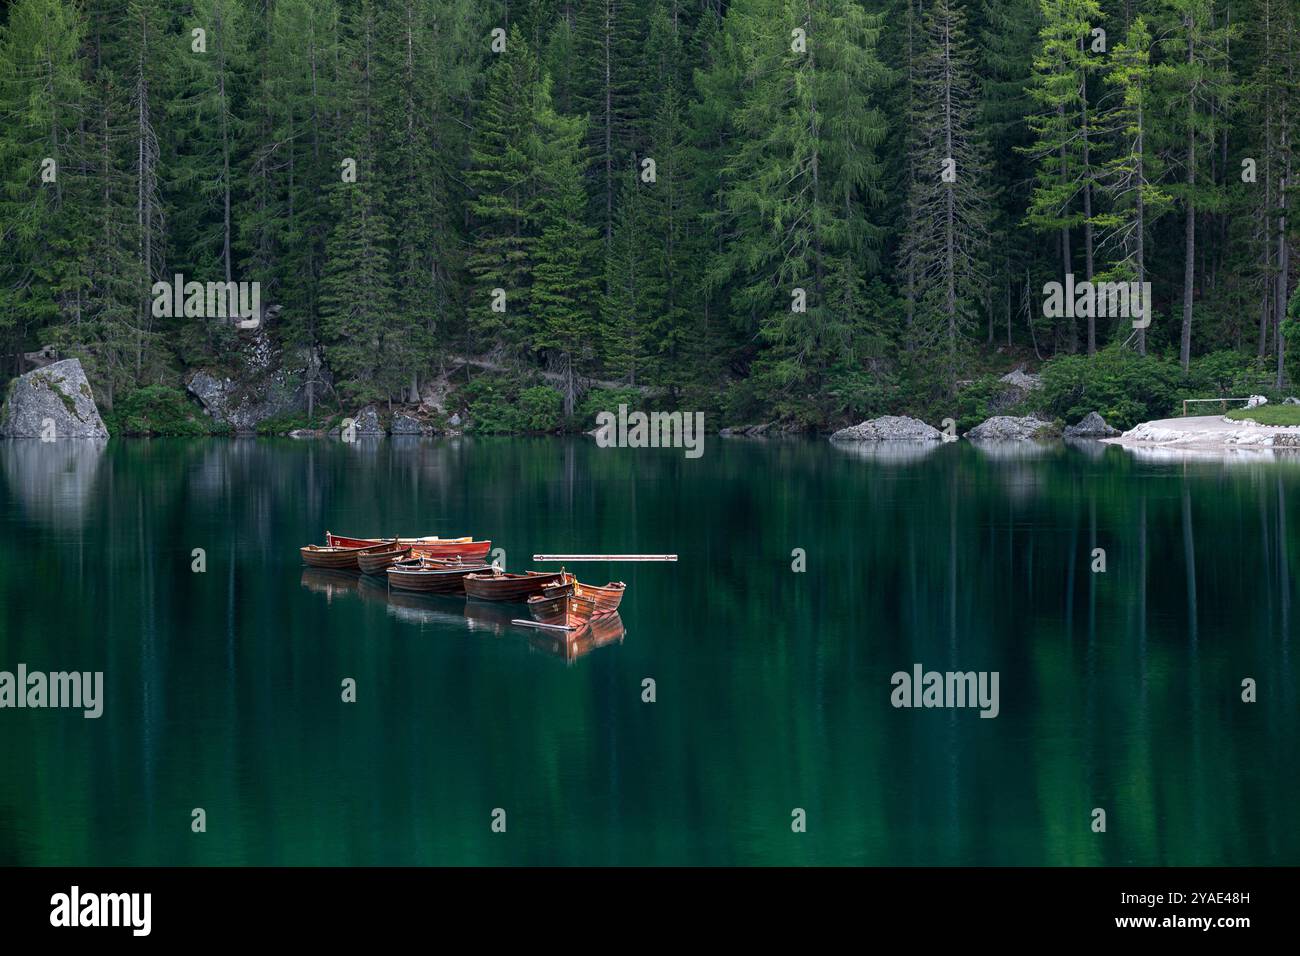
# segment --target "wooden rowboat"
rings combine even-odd
[[[434,542],[422,541],[411,546],[413,554],[429,557],[458,557],[479,560],[485,559],[491,548],[491,540],[476,541],[468,539],[462,542],[442,540]]]
[[[577,593],[577,582],[570,583],[547,588],[543,594],[532,596],[527,599],[528,610],[535,621],[545,624],[566,626],[575,628],[584,625],[599,612],[595,597],[585,594]]]
[[[490,566],[480,563],[442,562],[417,559],[411,561],[398,562],[385,570],[391,587],[432,593],[457,594],[465,592],[464,578],[475,573],[490,570]]]
[[[392,542],[381,542],[373,545],[348,547],[336,546],[322,546],[311,545],[300,548],[300,554],[304,563],[312,567],[342,570],[359,570],[358,558],[360,554],[392,547]]]
[[[530,596],[541,594],[544,588],[550,585],[566,583],[573,578],[564,572],[548,573],[530,571],[523,574],[511,574],[495,571],[491,573],[477,573],[466,576],[464,585],[467,596],[481,600],[496,601],[523,602]]]
[[[477,541],[471,536],[448,538],[433,536],[410,538],[401,537],[394,539],[352,538],[333,534],[326,531],[327,543],[335,546],[350,547],[383,543],[411,549],[413,554],[430,557],[459,557],[483,559],[491,549],[491,540]]]
[[[409,557],[412,551],[409,547],[389,548],[385,550],[372,551],[359,554],[357,560],[360,570],[367,574],[383,574],[387,568],[397,562]]]
[[[597,606],[597,613],[611,613],[617,611],[619,607],[627,585],[622,582],[611,582],[603,586],[596,586],[581,583],[574,581],[575,589],[578,594],[594,598]],[[558,593],[558,585],[553,585],[543,590],[543,596],[554,596],[552,592]]]

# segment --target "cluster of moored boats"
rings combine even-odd
[[[627,585],[615,581],[602,586],[582,584],[568,571],[507,573],[485,561],[492,543],[467,537],[353,538],[327,533],[325,546],[309,545],[299,549],[304,563],[310,567],[342,571],[354,570],[369,575],[386,577],[390,588],[437,594],[458,595],[485,601],[525,603],[534,621],[540,626],[569,631],[585,627],[593,620],[617,611]]]

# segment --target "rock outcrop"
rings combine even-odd
[[[389,432],[394,436],[429,436],[433,434],[433,428],[414,416],[404,412],[399,412],[394,416]]]
[[[368,438],[381,437],[385,434],[385,430],[381,424],[377,411],[374,406],[366,406],[353,416],[355,435],[360,438]]]
[[[97,409],[89,383],[79,361],[74,358],[55,362],[20,376],[12,381],[0,414],[0,437],[48,439],[78,438],[83,439],[106,439],[108,433]]]
[[[1055,429],[1052,423],[1031,417],[994,416],[967,432],[965,437],[973,441],[1027,441],[1053,437]]]
[[[891,441],[941,441],[944,435],[937,429],[922,421],[904,416],[883,416],[839,430],[830,436],[830,441],[851,441],[868,442]]]
[[[767,423],[733,426],[729,426],[719,429],[718,436],[723,437],[765,437],[774,424],[772,421]]]
[[[1079,422],[1064,429],[1064,437],[1083,438],[1099,438],[1112,437],[1120,434],[1119,430],[1108,425],[1102,417],[1094,411],[1089,413]]]
[[[319,358],[306,348],[283,352],[274,344],[264,329],[253,333],[242,335],[235,359],[236,370],[233,377],[215,375],[206,370],[198,370],[190,374],[186,381],[187,390],[197,398],[209,416],[239,433],[252,433],[263,422],[273,418],[305,412],[308,405],[308,380],[315,379],[315,394],[318,399],[325,394],[328,387],[328,375],[320,366]]]
[[[1027,373],[1022,366],[1000,377],[999,381],[1004,385],[1003,391],[989,399],[989,411],[1000,412],[1014,408],[1027,398],[1034,391],[1042,387],[1041,377],[1033,373]]]
[[[1042,387],[1041,375],[1026,372],[1022,366],[1001,377],[1000,381],[1007,384],[1011,387],[1027,393]]]

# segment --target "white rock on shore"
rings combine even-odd
[[[1241,448],[1267,449],[1272,447],[1293,446],[1300,438],[1300,427],[1290,426],[1281,427],[1265,426],[1249,420],[1235,421],[1219,416],[1193,416],[1184,418],[1165,419],[1141,423],[1117,438],[1104,439],[1108,442],[1135,447],[1154,447],[1207,450]]]

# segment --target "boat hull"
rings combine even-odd
[[[584,625],[599,613],[596,600],[592,597],[574,592],[574,584],[546,589],[559,593],[537,595],[527,599],[528,610],[535,621],[545,624],[576,628]]]
[[[439,538],[434,536],[419,538],[397,538],[395,542],[398,547],[411,549],[413,555],[429,557],[458,557],[480,559],[485,558],[491,548],[491,540],[477,541],[468,536],[453,538]],[[354,538],[336,535],[327,532],[327,543],[341,547],[353,547],[387,543],[393,545],[395,539],[380,539]]]
[[[410,556],[410,548],[395,549],[366,552],[358,554],[357,561],[360,571],[367,574],[383,574],[387,568],[399,561]]]
[[[604,586],[596,586],[575,582],[577,594],[593,598],[597,606],[597,612],[602,614],[616,612],[620,605],[627,586],[622,582],[611,582]],[[542,591],[545,596],[554,596],[559,593],[559,588],[553,585]]]
[[[420,592],[446,594],[465,594],[464,580],[469,575],[489,570],[489,566],[481,564],[468,564],[461,566],[444,566],[423,563],[417,567],[406,567],[395,565],[385,570],[391,587]]]
[[[358,558],[361,553],[378,550],[391,546],[391,543],[380,543],[375,545],[356,547],[321,546],[311,545],[300,548],[300,553],[303,563],[311,567],[338,570],[359,570]]]
[[[465,579],[465,589],[468,596],[480,600],[521,603],[531,596],[538,595],[548,586],[566,582],[570,577],[563,572],[549,573],[529,572],[523,575],[505,574],[470,574]]]

